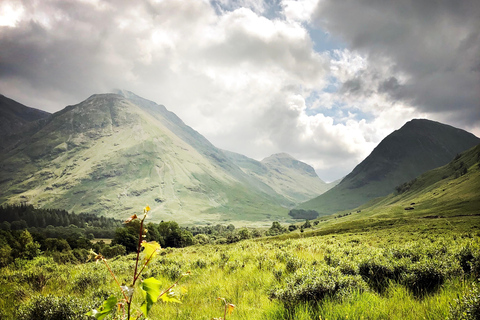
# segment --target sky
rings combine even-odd
[[[473,0],[139,0],[0,0],[0,93],[28,106],[52,112],[80,102],[94,94],[123,89],[165,106],[218,147],[260,160],[274,153],[285,152],[313,166],[322,180],[333,181],[346,175],[373,150],[383,138],[413,118],[425,118],[462,128],[480,136],[480,1]]]

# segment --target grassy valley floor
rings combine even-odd
[[[156,277],[166,289],[185,272],[191,271],[191,275],[182,279],[173,292],[182,303],[156,303],[152,308],[149,319],[209,319],[223,317],[223,302],[216,299],[220,296],[237,307],[227,319],[435,319],[457,318],[450,313],[455,310],[459,298],[475,295],[475,284],[480,276],[480,216],[442,219],[384,219],[337,222],[331,226],[319,224],[316,230],[286,234],[278,237],[243,241],[235,244],[194,246],[181,249],[165,249],[143,274],[143,278]],[[0,319],[37,319],[41,313],[45,319],[45,309],[62,311],[64,320],[70,314],[72,319],[87,319],[83,314],[93,308],[98,308],[107,297],[114,293],[121,300],[120,290],[104,265],[92,262],[79,265],[59,265],[44,256],[31,261],[19,261],[2,269],[0,279]],[[108,260],[120,283],[127,283],[131,277],[135,256],[129,255]],[[140,290],[136,289],[135,302],[139,308],[142,300]]]

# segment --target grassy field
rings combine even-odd
[[[157,302],[152,309],[150,319],[209,319],[223,316],[223,303],[216,298],[221,297],[237,307],[226,319],[446,319],[457,300],[470,291],[480,272],[480,218],[475,216],[466,218],[426,219],[421,225],[410,220],[399,220],[393,225],[380,220],[375,223],[368,219],[358,223],[340,222],[333,227],[319,225],[310,232],[285,234],[279,237],[243,241],[235,244],[195,246],[179,249],[165,249],[144,274],[142,278],[157,277],[166,288],[177,280],[184,272],[191,271],[191,275],[181,280],[175,291],[182,304]],[[104,265],[92,262],[79,265],[59,265],[44,256],[31,261],[17,263],[2,270],[0,280],[0,319],[37,319],[43,308],[58,309],[74,314],[73,319],[82,319],[82,314],[93,308],[98,308],[107,297],[114,293],[121,299],[120,290]],[[114,258],[109,263],[121,283],[127,283],[133,270],[135,255]],[[137,289],[134,301],[140,306],[141,295]]]
[[[236,306],[233,313],[227,319],[433,319],[480,319],[480,309],[478,283],[480,276],[480,173],[480,146],[470,150],[447,166],[431,171],[404,185],[399,193],[375,200],[351,212],[343,212],[315,221],[312,228],[287,233],[274,237],[259,238],[226,245],[197,245],[179,249],[165,248],[143,273],[142,278],[156,277],[166,289],[190,270],[190,275],[181,279],[171,294],[182,303],[154,303],[148,319],[223,319],[224,303],[219,297]],[[93,308],[99,308],[104,300],[112,295],[122,299],[118,286],[103,263],[88,262],[76,265],[57,264],[50,258],[40,256],[31,261],[17,260],[0,271],[0,319],[43,319],[48,320],[71,319],[88,319],[84,314]],[[121,286],[131,282],[136,255],[116,257],[108,262]],[[144,299],[138,286],[133,297],[134,305],[139,307]]]

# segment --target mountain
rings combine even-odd
[[[322,181],[316,173],[313,167],[298,160],[285,153],[275,154],[261,161],[257,161],[236,153],[224,151],[227,157],[243,170],[248,175],[262,182],[272,188],[276,193],[281,195],[293,203],[299,203],[313,198],[327,191],[330,187],[330,185]]]
[[[163,106],[147,100],[126,91],[119,91],[114,94],[97,94],[76,105],[69,106],[47,118],[37,130],[27,133],[17,146],[0,156],[0,203],[12,203],[27,202],[41,207],[66,209],[74,212],[94,213],[111,217],[123,218],[138,212],[148,203],[152,208],[151,221],[174,220],[182,224],[207,223],[266,221],[285,218],[290,207],[309,195],[286,196],[272,188],[276,183],[246,173],[228,156]],[[285,175],[285,180],[293,178]]]
[[[480,143],[480,139],[466,131],[433,121],[422,119],[416,119],[408,122],[401,128],[388,136],[373,150],[371,154],[336,186],[325,193],[300,205],[299,208],[315,210],[324,215],[355,208],[371,199],[387,195],[395,190],[395,187],[416,177],[424,172],[446,164],[450,161],[459,153]]]
[[[428,218],[474,216],[479,216],[478,208],[480,208],[480,144],[456,156],[449,164],[429,171],[397,187],[395,192],[385,197],[375,199],[360,207],[363,215],[371,216],[378,214],[404,217],[407,211],[412,216]]]
[[[28,107],[4,96],[0,94],[0,135],[3,139],[0,139],[0,151],[4,152],[8,148],[15,144],[20,140],[23,133],[38,129],[39,121],[48,117],[51,113]]]

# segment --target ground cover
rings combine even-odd
[[[167,288],[188,270],[192,274],[180,282],[173,293],[182,303],[158,303],[152,306],[150,319],[209,319],[223,316],[224,304],[216,298],[221,297],[237,307],[227,319],[444,319],[455,314],[458,299],[470,300],[480,276],[480,234],[478,216],[435,219],[369,219],[353,222],[334,221],[330,226],[319,223],[313,231],[294,232],[276,237],[249,240],[227,245],[199,245],[178,249],[166,248],[144,273],[144,278],[154,276]],[[82,315],[93,308],[98,308],[106,298],[113,294],[121,295],[116,284],[102,264],[92,262],[72,265],[55,264],[51,258],[38,257],[31,261],[20,260],[2,269],[0,280],[0,318],[11,319],[50,319],[87,319]],[[108,260],[120,282],[127,282],[136,256],[128,255]],[[141,300],[141,294],[137,292],[134,300]],[[57,309],[64,313],[54,314]]]

